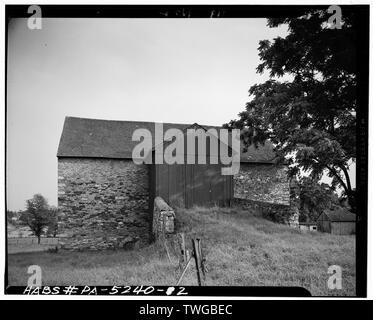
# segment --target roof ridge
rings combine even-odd
[[[65,120],[68,119],[75,119],[93,121],[117,122],[124,123],[144,123],[151,124],[160,123],[170,125],[180,125],[191,126],[195,124],[197,124],[202,127],[217,128],[223,128],[222,126],[214,125],[205,125],[197,123],[186,123],[166,122],[149,121],[135,120],[127,120],[107,119],[87,118],[83,117],[69,116],[65,116]]]

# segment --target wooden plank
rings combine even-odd
[[[204,282],[206,279],[206,266],[205,264],[206,260],[203,253],[202,246],[202,239],[197,239],[198,243],[199,252],[200,260],[201,270],[203,277]]]
[[[181,258],[183,265],[187,260],[186,248],[185,243],[185,237],[184,233],[180,233],[179,235],[180,247]]]
[[[176,285],[177,286],[179,285],[184,276],[186,271],[188,268],[192,258],[192,255],[188,260],[185,266],[183,271],[182,272],[182,273],[177,282]]]
[[[152,198],[158,195],[171,205],[180,205],[189,208],[195,205],[204,205],[208,206],[213,204],[224,205],[229,204],[233,196],[233,176],[222,176],[221,173],[222,164],[210,164],[208,160],[206,164],[187,164],[185,160],[185,164],[175,164],[171,165],[165,164],[161,164],[155,165],[150,178]],[[196,154],[196,163],[198,159]],[[209,150],[209,145],[206,149]]]
[[[168,203],[169,203],[169,180],[168,165],[164,164],[158,164],[157,167],[158,171],[157,178],[158,191],[157,195],[161,197]]]
[[[177,177],[175,171],[175,165],[169,165],[167,166],[168,170],[168,195],[169,197],[168,204],[172,206],[174,205],[174,200],[176,183]]]
[[[194,187],[194,175],[193,173],[194,169],[194,165],[187,164],[186,167],[186,201],[186,207],[189,208],[193,206],[194,202],[193,195],[194,197],[194,191],[193,193]]]
[[[184,165],[182,164],[176,164],[172,165],[169,165],[169,178],[170,184],[169,190],[170,196],[170,204],[173,205],[178,206],[182,204],[184,204],[184,183],[185,185],[184,176]]]
[[[199,242],[197,239],[193,239],[192,242],[193,243],[194,255],[196,265],[197,275],[198,285],[200,286],[202,285],[202,281],[200,263],[200,254],[199,256],[200,251],[199,246]]]
[[[193,166],[193,205],[200,205],[203,203],[204,193],[205,190],[201,187],[203,179],[202,180],[201,171],[201,165],[197,164]]]

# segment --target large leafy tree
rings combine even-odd
[[[38,239],[38,243],[40,244],[40,239],[46,228],[50,225],[52,220],[55,217],[51,213],[47,200],[40,194],[35,194],[32,199],[26,200],[26,211],[23,212],[20,218],[22,222],[29,226],[29,227]]]
[[[49,211],[48,223],[47,230],[47,235],[49,236],[56,237],[58,232],[58,217],[59,213],[58,208],[54,207],[55,206],[50,206]]]
[[[261,62],[257,68],[257,72],[269,71],[271,79],[261,84],[253,85],[249,90],[252,99],[248,102],[244,111],[239,114],[239,118],[230,122],[227,126],[242,129],[242,138],[247,145],[262,143],[268,139],[273,142],[279,160],[286,160],[289,166],[289,175],[296,176],[307,171],[311,178],[318,182],[326,172],[332,179],[332,188],[340,187],[348,198],[351,206],[355,207],[354,195],[348,168],[356,158],[356,64],[354,16],[349,12],[342,12],[342,22],[341,29],[333,29],[327,24],[330,14],[326,10],[306,10],[297,17],[268,19],[268,27],[276,27],[282,24],[288,24],[288,34],[284,37],[276,37],[273,41],[265,40],[259,42],[259,54]]]
[[[303,177],[298,181],[297,188],[298,186],[299,203],[300,215],[299,220],[303,222],[316,221],[320,214],[326,209],[341,206],[337,195],[330,189],[329,185],[323,183],[319,184],[312,179],[308,177]]]

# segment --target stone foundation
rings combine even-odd
[[[58,206],[61,213],[61,221],[58,229],[65,235],[61,240],[62,247],[68,249],[88,249],[92,250],[126,248],[144,245],[150,241],[151,221],[151,214],[149,210],[149,186],[148,167],[144,165],[136,165],[130,160],[95,159],[79,158],[58,158]]]
[[[235,198],[233,201],[233,205],[241,208],[245,210],[254,210],[258,212],[262,217],[272,221],[278,223],[286,224],[292,227],[298,227],[299,223],[299,213],[297,207],[292,206],[288,205],[278,204],[269,203],[244,199]]]

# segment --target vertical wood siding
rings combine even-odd
[[[220,175],[222,166],[218,164],[176,164],[172,165],[162,164],[155,165],[151,166],[151,174],[154,179],[151,179],[151,198],[153,199],[157,196],[161,197],[172,206],[181,206],[189,208],[195,205],[202,205],[206,206],[219,205],[229,205],[233,197],[233,177]]]

